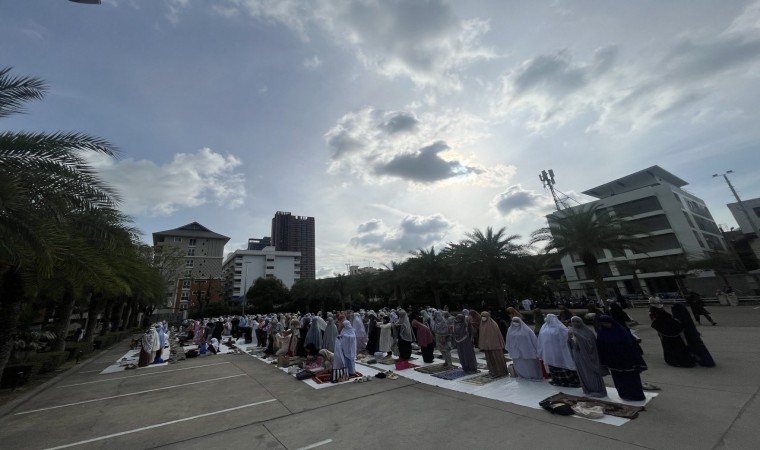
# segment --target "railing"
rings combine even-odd
[[[760,304],[760,296],[737,296],[738,303],[740,305]],[[726,304],[717,297],[702,297],[702,301],[706,304],[709,304],[715,306],[732,306],[734,305]],[[627,300],[632,304],[634,308],[639,307],[647,307],[650,305],[648,299],[640,299],[636,300]],[[682,298],[670,298],[668,299],[662,299],[662,303],[666,305],[671,305],[677,303],[686,303],[686,300]]]

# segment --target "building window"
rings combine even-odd
[[[189,280],[183,280],[182,283],[182,288],[185,289],[189,289],[191,284],[191,281]]]
[[[683,211],[683,213],[685,217],[691,228],[695,228],[695,226],[691,219],[689,214],[685,211]]]
[[[195,248],[188,248],[187,251],[187,256],[194,256],[195,254]]]
[[[194,264],[194,260],[190,259],[188,259],[187,261],[186,259],[185,267],[188,268],[192,268]]]
[[[196,246],[196,239],[189,239],[189,243],[188,245],[192,247]]]
[[[181,237],[174,237],[173,240],[175,242],[181,242],[182,238],[181,240]]]
[[[188,301],[189,297],[189,292],[182,292],[181,295],[180,300],[186,302]]]
[[[190,278],[192,275],[192,270],[185,270],[183,273],[183,277],[186,278]]]
[[[274,266],[266,266],[266,269],[271,270],[275,269],[274,268]]]
[[[188,303],[186,302],[182,302],[181,301],[179,310],[183,311],[188,309]]]

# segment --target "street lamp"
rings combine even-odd
[[[732,174],[734,170],[729,170],[721,174],[713,174],[712,177],[715,178],[722,176],[725,180],[737,201],[740,208],[744,214],[747,219],[749,224],[752,229],[752,233],[760,237],[760,235],[758,232],[758,227],[752,217],[749,213],[730,181],[727,174]]]
[[[245,309],[247,301],[246,294],[248,293],[246,292],[247,274],[248,271],[247,266],[252,262],[243,262],[243,278],[241,287],[242,307],[242,315],[245,315]]]

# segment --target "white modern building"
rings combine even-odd
[[[738,202],[726,204],[739,226],[737,237],[733,242],[737,251],[741,253],[751,252],[755,259],[760,260],[760,198],[756,198],[742,201],[740,206]],[[752,272],[756,273],[757,269]]]
[[[242,298],[258,278],[276,278],[280,280],[290,289],[299,277],[301,258],[301,253],[293,251],[276,251],[274,246],[267,246],[260,250],[236,250],[227,257],[222,267],[224,283],[224,299],[229,302]]]
[[[658,166],[653,166],[582,192],[599,200],[576,208],[597,204],[610,214],[635,223],[642,231],[640,238],[646,247],[646,253],[635,253],[630,250],[621,253],[605,250],[603,255],[597,255],[603,277],[612,294],[626,294],[665,292],[678,290],[672,272],[645,272],[643,261],[652,262],[659,258],[675,255],[684,255],[691,260],[704,257],[706,251],[726,251],[726,245],[721,233],[704,201],[682,188],[688,183]],[[593,294],[593,283],[583,263],[575,256],[565,256],[561,261],[569,287],[575,293]],[[550,223],[555,222],[560,211],[547,216]],[[702,276],[711,276],[709,272]]]

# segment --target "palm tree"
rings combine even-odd
[[[115,192],[98,178],[84,158],[85,153],[97,153],[113,156],[117,150],[104,140],[75,132],[63,132],[47,133],[2,131],[0,135],[0,234],[3,238],[0,242],[0,315],[5,321],[0,330],[0,374],[9,358],[19,312],[26,292],[34,291],[34,282],[52,275],[59,264],[76,249],[79,241],[68,236],[65,225],[73,213],[114,207],[118,201]],[[23,103],[42,98],[47,88],[44,82],[37,78],[11,75],[11,68],[0,69],[0,118],[22,112]]]
[[[469,267],[484,277],[492,290],[496,293],[497,300],[500,307],[506,307],[505,286],[506,278],[505,273],[508,266],[513,260],[525,253],[524,246],[514,242],[520,238],[519,234],[506,236],[506,230],[504,226],[495,233],[490,226],[486,228],[485,233],[476,228],[473,232],[466,233],[467,239],[458,244],[458,251],[462,252],[465,260]]]
[[[416,251],[410,252],[413,257],[408,260],[410,271],[423,281],[432,294],[436,305],[436,309],[441,309],[441,283],[447,279],[448,266],[445,261],[444,257],[439,252],[437,255],[433,246],[428,250],[420,248]]]
[[[544,251],[549,252],[556,252],[559,257],[570,255],[577,256],[584,264],[594,282],[597,297],[607,294],[607,288],[603,280],[600,265],[597,258],[604,255],[605,249],[615,252],[621,252],[628,249],[638,252],[642,252],[644,246],[636,236],[641,233],[629,222],[611,215],[597,203],[589,206],[584,205],[573,209],[562,210],[555,214],[558,219],[550,221],[549,226],[535,231],[531,234],[531,244],[545,243]]]

